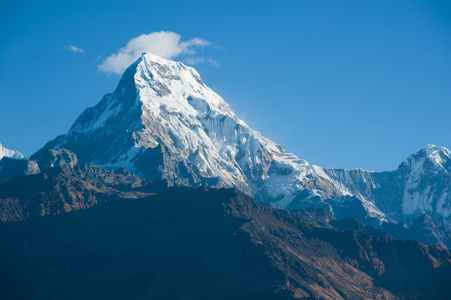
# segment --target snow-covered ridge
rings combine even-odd
[[[19,152],[17,151],[11,150],[4,148],[0,141],[0,159],[2,159],[4,157],[9,157],[17,159],[26,159],[26,157]]]

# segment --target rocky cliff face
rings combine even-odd
[[[431,145],[428,146],[411,155],[401,164],[397,170],[397,175],[403,179],[403,184],[402,213],[409,221],[421,214],[430,214],[434,219],[447,226],[451,226],[451,153],[447,148]]]
[[[3,157],[0,161],[0,184],[6,180],[15,176],[22,175],[36,174],[40,172],[39,166],[36,162],[23,159],[16,159],[8,157]]]

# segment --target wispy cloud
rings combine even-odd
[[[68,45],[64,47],[64,50],[69,51],[76,53],[83,53],[85,52],[84,49],[76,47],[77,46],[72,45]]]
[[[200,57],[188,57],[183,60],[186,64],[191,65],[195,65],[201,63],[207,63],[215,67],[219,67],[221,66],[219,62],[214,60],[210,58]]]
[[[97,66],[99,71],[110,74],[113,73],[120,74],[144,52],[148,52],[162,57],[167,59],[171,59],[181,55],[194,55],[197,53],[196,49],[208,46],[212,46],[212,43],[200,38],[193,38],[187,41],[181,41],[181,36],[174,32],[164,31],[140,35],[130,40],[125,47],[121,48],[116,54],[112,54],[107,57]],[[192,59],[196,59],[194,56]]]

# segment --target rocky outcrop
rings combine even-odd
[[[34,156],[34,160],[36,160],[40,168],[40,169],[44,170],[52,167],[65,165],[72,166],[78,164],[78,159],[74,153],[66,149],[57,149],[59,150],[46,149],[45,151],[41,151],[39,157],[38,155]]]
[[[140,198],[144,192],[147,194],[164,189],[168,185],[163,182],[148,182],[134,176],[124,169],[120,169],[113,171],[108,171],[96,166],[86,164],[66,165],[49,168],[38,174],[26,176],[15,177],[0,185],[0,221],[4,222],[13,221],[19,221],[46,215],[56,215],[76,210],[85,209],[113,198]]]
[[[15,176],[24,175],[35,174],[40,172],[40,168],[36,162],[22,159],[16,159],[4,156],[0,161],[0,184],[6,180]]]

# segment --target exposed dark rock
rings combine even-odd
[[[415,240],[420,242],[424,244],[432,245],[436,245],[442,247],[451,248],[451,230],[443,225],[437,225],[432,219],[429,215],[422,215],[415,219],[414,221],[410,227],[409,227],[404,224],[393,224],[385,223],[379,228],[396,239],[411,240]]]
[[[152,184],[130,175],[122,170],[112,172],[96,167],[82,164],[50,168],[40,174],[13,178],[0,186],[0,201],[5,221],[29,219],[19,222],[7,222],[0,225],[0,299],[7,299],[125,299],[295,299],[446,299],[450,292],[451,255],[447,250],[408,241],[400,241],[353,230],[336,230],[331,225],[370,231],[359,221],[338,222],[323,209],[289,212],[263,206],[237,190],[197,188],[167,188],[151,195]],[[45,207],[43,213],[34,207]],[[157,183],[156,189],[162,188],[161,183]]]
[[[0,183],[1,183],[12,177],[20,175],[26,175],[39,173],[40,170],[38,165],[36,162],[22,159],[16,159],[4,156],[0,161]]]
[[[78,162],[76,155],[72,152],[66,149],[59,149],[57,150],[47,149],[40,152],[39,151],[39,155],[35,155],[33,159],[36,160],[41,170],[44,170],[52,167],[65,165],[72,166],[76,165]]]
[[[2,222],[23,220],[44,215],[53,215],[86,208],[98,203],[107,201],[112,198],[121,198],[125,197],[136,198],[141,197],[143,193],[151,193],[158,192],[166,188],[167,184],[161,181],[153,182],[145,181],[122,170],[114,172],[86,164],[78,164],[76,165],[66,165],[50,168],[38,174],[27,176],[15,177],[0,185],[0,218]],[[129,192],[135,188],[137,192]],[[140,188],[143,192],[138,191]]]

